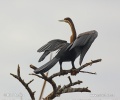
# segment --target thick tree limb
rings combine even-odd
[[[15,78],[20,81],[23,86],[25,87],[29,94],[32,100],[35,100],[34,93],[35,95],[35,90],[33,93],[29,86],[30,83],[33,82],[34,79],[28,82],[29,83],[25,83],[25,81],[21,78],[20,73],[20,68],[18,64],[17,75],[15,75],[11,73],[9,74],[11,75]]]
[[[87,88],[89,87],[83,88],[73,88],[69,87],[71,88],[64,89],[61,94],[65,93],[78,92],[92,92]]]

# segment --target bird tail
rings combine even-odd
[[[49,51],[45,51],[41,57],[40,58],[38,62],[40,62],[44,60],[46,56],[51,52]]]
[[[54,66],[59,60],[59,58],[54,58],[42,66],[38,68],[35,70],[34,69],[34,73],[38,74],[41,73],[45,73],[46,72]]]

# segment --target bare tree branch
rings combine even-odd
[[[36,67],[35,66],[31,64],[30,67],[31,68],[35,70],[36,69],[38,68]]]
[[[33,75],[38,77],[44,79],[43,77],[37,74],[31,73],[33,74],[29,74],[29,75]]]
[[[70,82],[69,84],[65,85],[57,91],[57,95],[61,95],[62,93],[67,93],[67,90],[69,93],[71,88],[71,93],[73,90],[76,91],[78,90],[74,90],[76,89],[74,87],[72,91],[72,88],[69,87],[82,83],[83,82],[79,80],[73,83],[72,82],[71,78],[69,77],[71,76],[68,77]],[[82,91],[80,91],[80,92],[81,92]],[[66,92],[65,92],[65,91],[66,91]],[[78,91],[78,92],[79,92],[79,91]]]
[[[33,79],[26,84],[28,85],[35,80]]]
[[[90,66],[94,63],[101,62],[102,60],[103,59],[99,59],[95,60],[90,60],[92,61],[85,64],[78,68],[79,71],[86,67],[90,65]]]
[[[15,78],[20,81],[23,86],[25,87],[29,94],[32,100],[35,100],[34,93],[35,95],[35,90],[33,93],[29,86],[30,83],[34,81],[32,80],[27,83],[25,83],[25,81],[21,78],[20,73],[20,68],[18,64],[17,75],[15,75],[11,73],[9,74],[11,75]]]
[[[73,88],[69,87],[71,88],[64,89],[61,94],[65,93],[78,92],[92,92],[87,88],[89,87],[83,88]]]
[[[71,84],[72,83],[70,83],[66,85],[64,85],[61,89],[61,86],[59,86],[57,90],[56,95],[54,95],[54,98],[61,95],[61,94],[65,93],[78,92],[92,92],[87,88],[89,87],[85,88],[72,88],[70,87],[81,83],[83,82],[81,81],[79,81],[79,80],[75,82]],[[53,93],[52,91],[49,95],[44,98],[44,100],[51,100],[51,97]],[[53,99],[53,98],[52,97],[52,99]]]
[[[68,76],[69,82],[70,80],[70,85],[72,85],[72,81],[70,77],[71,76]]]
[[[58,76],[62,75],[66,75],[70,73],[71,73],[71,69],[69,70],[63,70],[63,72],[61,73],[59,72],[55,73],[48,77],[49,76],[47,76],[43,73],[40,74],[42,75],[35,74],[33,73],[28,75],[33,75],[45,80],[46,81],[51,84],[51,85],[53,89],[53,90],[49,95],[44,98],[44,100],[51,100],[58,96],[59,96],[64,93],[79,92],[92,92],[87,88],[89,87],[83,88],[75,88],[71,87],[74,86],[82,83],[83,82],[79,80],[75,82],[72,82],[72,80],[70,76],[68,77],[69,81],[69,82],[66,86],[65,84],[62,88],[59,84],[58,86],[53,79]],[[18,64],[17,75],[15,75],[11,73],[9,74],[11,75],[15,78],[20,81],[23,86],[25,87],[29,94],[32,100],[35,100],[34,93],[36,92],[32,92],[32,91],[29,86],[29,84],[33,82],[35,80],[33,79],[27,83],[25,82],[24,81],[21,77],[20,72],[20,68]],[[76,69],[73,70],[77,72],[77,74],[81,72],[81,73],[96,74],[96,71],[95,73],[86,71],[80,71],[90,65],[93,65],[91,64],[99,62],[102,60],[100,59],[96,59],[98,60],[94,60],[83,65]],[[33,65],[30,65],[30,69],[31,68],[34,70],[38,68]]]
[[[83,71],[79,71],[82,73],[94,74],[98,74],[96,72],[92,73],[94,72]]]

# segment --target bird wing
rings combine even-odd
[[[54,51],[58,49],[62,48],[62,47],[66,42],[67,44],[67,41],[58,39],[55,39],[48,42],[48,43],[44,45],[36,51],[39,52],[43,52],[48,50],[49,51]]]
[[[44,60],[45,58],[49,53],[58,49],[60,49],[68,42],[63,40],[57,39],[54,40],[53,40],[50,41],[46,44],[37,50],[37,52],[44,52],[40,58],[38,62],[40,62]]]
[[[45,64],[33,71],[37,74],[42,73],[44,73],[51,69],[60,59],[65,53],[68,48],[69,48],[70,44],[68,43],[66,43],[60,50],[56,56],[51,60],[49,61]]]
[[[81,47],[85,45],[86,45],[86,44],[89,40],[89,38],[90,40],[92,36],[93,38],[91,39],[95,39],[96,38],[98,33],[96,32],[98,31],[92,30],[94,31],[90,31],[79,34],[75,41],[73,43],[70,49],[70,50],[76,47],[80,46]]]
[[[71,46],[70,50],[76,48],[76,47],[80,47],[81,50],[80,55],[80,61],[79,59],[80,66],[86,53],[94,41],[98,35],[97,31],[93,30],[94,31],[90,31],[83,33],[79,34],[79,35],[75,41],[74,41],[72,46]]]

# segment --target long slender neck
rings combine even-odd
[[[74,25],[72,21],[68,21],[69,26],[70,25],[72,33],[70,40],[70,44],[71,43],[76,39],[76,31]]]

